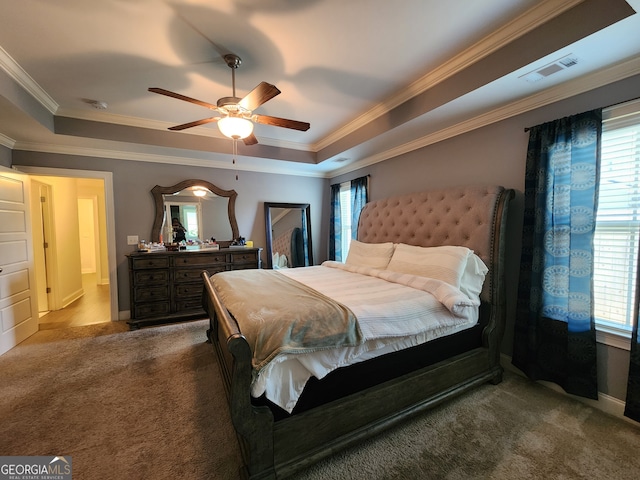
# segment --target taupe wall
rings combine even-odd
[[[311,205],[312,240],[314,258],[318,263],[326,259],[328,227],[323,220],[323,205],[329,202],[328,180],[319,178],[239,172],[239,181],[235,179],[236,170],[228,170],[75,156],[19,151],[13,151],[13,165],[82,170],[109,171],[113,173],[113,182],[115,210],[118,302],[120,311],[129,310],[129,286],[126,254],[132,252],[135,247],[127,245],[127,235],[138,235],[140,239],[149,239],[155,211],[151,190],[155,185],[170,186],[187,179],[200,179],[208,181],[225,190],[235,190],[238,194],[236,202],[236,213],[240,235],[254,242],[254,246],[265,247],[264,202],[307,203]],[[263,263],[267,259],[263,253]]]
[[[0,166],[10,168],[12,163],[11,158],[11,150],[8,148],[1,145],[0,146]]]
[[[637,98],[640,94],[640,75],[633,77],[599,89],[496,123],[378,164],[331,179],[330,184],[337,183],[370,174],[370,199],[375,200],[389,196],[445,186],[476,184],[499,184],[517,191],[510,218],[507,276],[508,294],[508,321],[502,348],[503,353],[511,355],[513,343],[513,329],[519,267],[523,202],[524,174],[528,136],[524,128],[596,108],[603,107]],[[625,398],[629,356],[627,351],[603,345],[598,346],[600,391],[619,399]]]

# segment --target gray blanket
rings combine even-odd
[[[235,319],[253,351],[253,367],[256,373],[279,353],[306,353],[330,348],[353,346],[362,343],[362,336],[355,315],[345,306],[292,279],[272,270],[239,270],[215,274],[212,278],[212,283],[227,310]]]

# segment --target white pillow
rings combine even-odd
[[[387,267],[391,271],[438,279],[459,288],[461,278],[467,263],[467,257],[473,252],[465,247],[448,246],[430,247],[422,247],[403,244],[398,244],[392,257]]]
[[[467,259],[466,266],[461,279],[460,290],[472,299],[478,297],[482,290],[483,285],[488,269],[482,260],[473,252]]]
[[[365,243],[355,240],[351,240],[349,251],[344,264],[355,266],[361,266],[379,269],[385,269],[387,266],[394,252],[394,245],[392,242],[380,243]]]
[[[424,247],[397,244],[393,255],[386,270],[438,279],[459,288],[467,296],[472,299],[479,296],[488,269],[479,257],[466,247],[454,246]]]

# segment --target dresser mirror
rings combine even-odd
[[[265,202],[266,250],[267,267],[272,269],[297,267],[313,265],[311,235],[310,204],[274,203]]]
[[[214,239],[222,247],[228,247],[239,235],[235,212],[235,202],[237,195],[236,190],[223,190],[209,182],[202,180],[190,179],[168,187],[156,185],[151,191],[155,202],[155,217],[150,241],[160,242],[160,237],[173,236],[172,229],[168,228],[174,218],[185,228],[186,240],[209,240]],[[162,238],[165,243],[172,242],[173,238]]]

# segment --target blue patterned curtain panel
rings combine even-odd
[[[599,109],[534,127],[530,131],[525,177],[525,204],[517,316],[515,324],[513,363],[534,380],[546,380],[558,383],[569,393],[597,399],[595,323],[593,317],[593,242],[599,173],[602,115]]]

